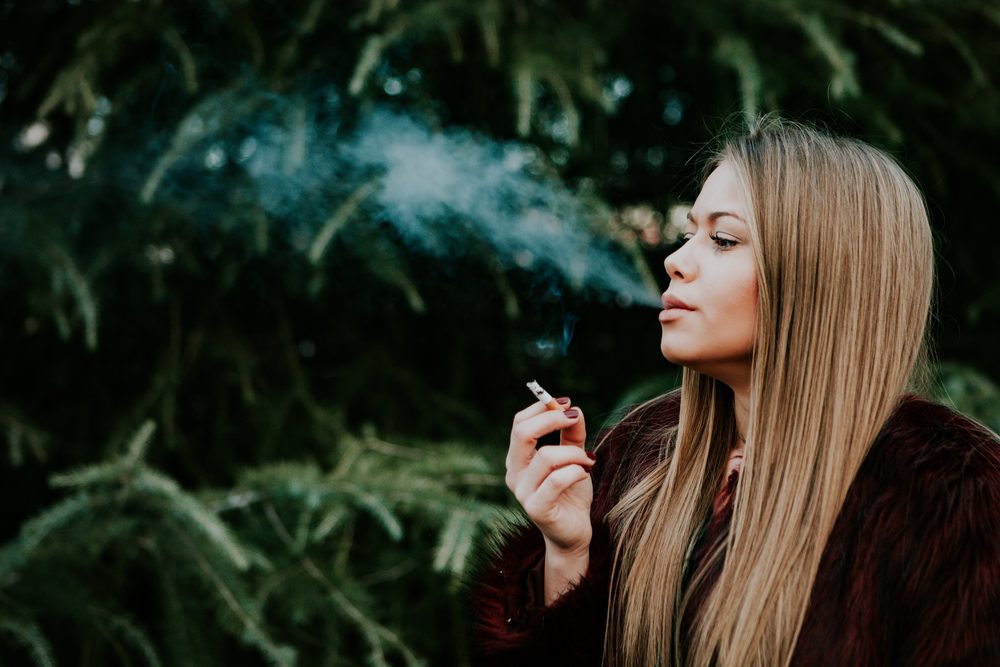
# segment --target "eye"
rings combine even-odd
[[[713,241],[720,249],[725,250],[729,249],[733,247],[738,244],[738,241],[731,239],[719,236],[718,234],[711,234],[710,237]]]

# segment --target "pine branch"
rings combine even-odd
[[[489,64],[493,67],[499,66],[501,61],[501,52],[499,32],[499,24],[500,12],[496,2],[481,2],[478,17],[480,32],[484,48],[486,52]]]
[[[98,609],[99,614],[106,618],[109,627],[120,635],[124,641],[134,647],[143,657],[147,665],[151,667],[163,667],[151,638],[148,634],[125,616]]]
[[[424,667],[425,663],[417,657],[393,631],[370,618],[327,578],[311,558],[303,556],[300,561],[304,569],[315,581],[321,585],[336,609],[354,623],[361,632],[369,646],[369,660],[379,667],[389,667],[385,654],[383,643],[400,652],[409,667]],[[295,547],[291,537],[272,507],[268,518],[274,523],[276,532],[289,548]]]
[[[51,474],[49,481],[50,486],[57,488],[92,487],[103,484],[127,484],[129,479],[136,471],[145,455],[145,451],[156,429],[155,424],[152,420],[146,420],[136,431],[129,440],[124,454],[110,461],[87,466],[74,472]]]
[[[85,341],[88,350],[93,351],[97,348],[98,307],[96,298],[88,282],[75,262],[65,250],[58,246],[52,244],[47,250],[53,264],[53,270],[59,270],[65,275],[70,291],[76,302],[78,313],[84,321]]]
[[[193,106],[182,119],[174,134],[168,150],[159,157],[141,189],[138,199],[146,205],[152,201],[163,180],[171,168],[199,143],[204,139],[219,133],[221,129],[254,112],[264,101],[261,95],[243,93],[239,84],[231,84],[228,88],[207,96]]]
[[[403,533],[402,524],[382,498],[350,482],[343,482],[338,485],[339,490],[346,492],[357,504],[361,508],[368,512],[386,532],[395,543],[402,539]]]
[[[384,52],[395,42],[401,38],[408,29],[408,24],[399,18],[391,24],[381,33],[370,36],[364,44],[353,73],[347,87],[349,94],[356,97],[360,95],[372,73],[381,61]]]
[[[541,78],[546,81],[555,93],[560,105],[567,126],[565,143],[571,147],[575,147],[579,141],[580,115],[566,80],[552,69],[541,73]]]
[[[407,260],[391,243],[381,239],[377,239],[366,248],[364,260],[367,268],[384,283],[395,288],[402,292],[411,310],[416,313],[423,313],[427,309],[425,300],[417,286],[417,282],[407,267]]]
[[[736,72],[739,80],[743,115],[748,124],[757,117],[761,110],[763,82],[761,69],[750,42],[741,36],[733,35],[725,35],[720,39],[715,52],[717,58]]]
[[[264,44],[260,32],[251,19],[246,9],[246,3],[236,0],[223,0],[224,7],[228,14],[245,38],[250,48],[251,60],[254,69],[259,70],[264,60]]]
[[[985,89],[995,90],[994,86],[987,73],[986,69],[964,38],[936,14],[927,13],[923,15],[926,21],[931,24],[936,33],[944,37],[945,39],[966,64],[976,86]]]
[[[516,104],[516,126],[518,137],[526,137],[530,134],[531,124],[535,110],[535,76],[531,68],[524,62],[512,69],[512,74]]]
[[[93,89],[93,82],[97,80],[102,68],[111,65],[119,55],[121,45],[127,38],[140,32],[136,27],[142,25],[141,14],[137,14],[138,9],[127,5],[120,6],[83,30],[77,39],[71,63],[55,76],[54,82],[37,111],[38,118],[44,118],[61,105],[69,115],[89,117],[97,106],[97,97]]]
[[[212,585],[220,599],[225,603],[226,607],[238,621],[243,629],[241,639],[257,649],[276,667],[294,667],[296,660],[296,652],[292,647],[279,645],[273,642],[263,627],[259,611],[253,608],[248,600],[242,600],[235,590],[225,582],[219,572],[211,565],[192,540],[182,531],[178,531],[177,535],[185,544],[188,552],[194,559],[198,567]]]
[[[278,80],[282,77],[288,66],[294,61],[297,56],[302,40],[313,33],[317,25],[319,17],[327,0],[311,0],[308,5],[302,18],[297,24],[297,28],[291,37],[280,50],[277,56],[273,79]]]
[[[805,13],[794,9],[790,15],[821,54],[826,59],[832,70],[832,77],[830,83],[830,91],[836,99],[860,96],[861,90],[854,69],[854,56],[837,41],[831,33],[827,24],[818,13]]]
[[[173,480],[148,468],[142,468],[136,475],[130,486],[136,490],[166,500],[175,518],[188,526],[196,528],[198,533],[204,536],[237,570],[244,571],[250,567],[251,558],[226,525],[191,495],[181,490]]]
[[[56,664],[51,645],[36,624],[31,622],[4,616],[0,616],[0,630],[11,636],[18,642],[27,649],[35,665],[39,667],[55,667]]]
[[[850,17],[864,27],[872,29],[879,33],[884,39],[906,53],[916,57],[923,55],[924,51],[923,43],[914,38],[909,36],[901,29],[887,20],[873,14],[858,11],[849,13]]]
[[[349,513],[345,507],[338,507],[326,513],[313,530],[311,537],[312,543],[319,543],[326,539],[331,533],[342,525],[348,517]]]
[[[163,623],[165,630],[163,644],[172,656],[171,664],[183,664],[189,667],[208,667],[210,662],[200,630],[199,624],[192,621],[189,596],[180,592],[178,588],[177,574],[169,558],[165,558],[157,542],[150,542],[149,550],[156,561],[156,568],[160,575],[159,581],[162,593]]]
[[[165,40],[176,53],[180,61],[185,84],[185,89],[188,94],[194,94],[198,91],[197,68],[193,55],[183,39],[176,29],[170,27],[163,31],[163,37]]]
[[[0,555],[0,582],[10,574],[10,570],[24,562],[28,558],[45,542],[61,531],[84,521],[97,508],[111,503],[113,499],[109,494],[93,495],[83,492],[66,498],[47,509],[23,525],[18,537],[13,544],[13,557],[9,561]]]
[[[325,253],[327,248],[334,237],[346,223],[361,204],[378,189],[377,181],[372,180],[355,189],[322,226],[313,241],[307,253],[308,258],[314,265],[319,263]]]
[[[24,462],[24,447],[26,444],[37,461],[44,462],[47,457],[47,452],[50,436],[39,426],[31,422],[13,407],[5,405],[0,408],[0,426],[5,432],[7,441],[10,464],[16,468]]]

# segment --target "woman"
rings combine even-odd
[[[769,117],[719,150],[689,217],[683,245],[664,260],[670,282],[660,317],[662,354],[684,368],[682,388],[637,407],[587,451],[583,411],[529,406],[515,417],[507,460],[507,482],[533,525],[514,531],[479,577],[473,596],[480,665],[699,665],[1000,665],[1000,439],[968,417],[909,393],[919,380],[934,277],[931,234],[922,195],[891,156],[861,143]],[[558,429],[564,446],[535,448],[539,437]]]

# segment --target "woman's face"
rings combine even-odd
[[[682,246],[666,258],[664,264],[671,283],[663,296],[664,309],[659,315],[662,329],[661,352],[667,360],[716,378],[733,387],[748,385],[752,350],[754,345],[757,292],[755,264],[747,224],[749,205],[731,166],[724,161],[709,176],[688,216]]]

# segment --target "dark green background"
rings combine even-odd
[[[659,229],[671,206],[696,196],[700,152],[733,119],[772,110],[865,139],[896,155],[925,191],[938,244],[937,377],[934,393],[998,428],[1000,307],[995,222],[1000,205],[1000,79],[1000,10],[981,2],[804,2],[682,3],[389,1],[357,3],[214,0],[207,2],[0,2],[0,398],[0,540],[0,656],[5,664],[417,664],[469,664],[465,581],[510,501],[501,478],[510,415],[531,400],[522,383],[533,378],[584,407],[592,432],[624,404],[673,386],[678,373],[659,355],[656,311],[567,283],[546,257],[530,272],[468,230],[468,219],[424,220],[453,229],[452,247],[435,254],[400,231],[392,215],[365,200],[345,222],[316,263],[306,252],[322,225],[357,188],[384,175],[341,151],[379,113],[412,120],[433,135],[487,147],[518,145],[535,151],[525,179],[571,195],[580,216],[564,223],[616,248],[625,265],[640,263],[665,288],[662,262],[670,240],[642,242],[630,221],[643,219]],[[269,186],[236,159],[242,141],[277,129],[268,145],[292,165]],[[152,197],[142,189],[165,156],[173,157]],[[42,144],[26,146],[24,131],[38,122],[50,132]],[[229,156],[219,169],[204,166],[214,145]],[[567,325],[573,330],[566,349],[539,353],[538,341],[563,345]],[[145,443],[132,437],[147,420],[156,430]],[[69,173],[73,154],[84,154],[82,174]],[[295,148],[295,127],[314,133]]]

